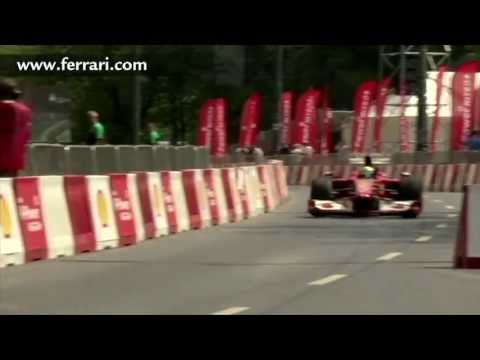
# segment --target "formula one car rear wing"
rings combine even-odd
[[[383,155],[384,154],[366,154],[362,155],[360,154],[356,154],[356,155],[349,157],[349,163],[353,165],[363,165],[364,163],[365,156],[369,155],[371,157],[373,166],[374,165],[386,165],[391,163],[391,157]]]

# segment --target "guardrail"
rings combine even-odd
[[[27,168],[19,175],[24,176],[58,175],[72,174],[79,175],[98,175],[122,172],[173,170],[194,169],[192,168],[202,169],[211,167],[210,151],[205,147],[189,146],[175,147],[171,146],[125,145],[105,145],[95,146],[75,145],[67,146],[51,144],[31,144],[29,148],[29,163]]]
[[[480,152],[474,152],[466,151],[464,152],[427,152],[399,153],[389,154],[391,164],[449,164],[472,163],[480,163]],[[267,157],[267,159],[275,159],[282,160],[287,165],[348,165],[351,157],[356,156],[362,156],[362,155],[347,153],[341,153],[339,154],[331,154],[326,156],[317,154],[311,157],[307,157],[301,154],[276,155]]]

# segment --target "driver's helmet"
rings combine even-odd
[[[366,178],[373,178],[375,174],[375,168],[371,166],[364,166],[362,170],[362,175]]]

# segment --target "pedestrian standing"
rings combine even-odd
[[[156,145],[165,140],[163,135],[158,129],[157,125],[154,123],[150,122],[148,125],[149,133],[149,141],[151,145]]]
[[[88,134],[87,141],[87,145],[99,145],[106,144],[106,134],[105,127],[100,121],[100,117],[98,112],[94,111],[88,111],[87,116],[91,124]]]
[[[16,177],[20,171],[25,169],[28,161],[28,143],[30,142],[32,134],[32,112],[30,108],[20,101],[22,94],[18,87],[17,83],[11,79],[0,79],[0,177]]]

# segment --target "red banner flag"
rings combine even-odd
[[[357,91],[355,103],[355,117],[352,143],[353,152],[357,153],[361,153],[365,152],[366,135],[368,124],[368,114],[370,106],[376,98],[378,85],[378,81],[370,81],[363,83]]]
[[[227,139],[228,114],[229,108],[228,102],[225,98],[214,99],[215,103],[215,114],[213,123],[212,146],[212,155],[219,157],[225,156],[227,153],[227,148],[228,144]]]
[[[293,136],[292,135],[294,115],[294,109],[295,93],[291,91],[286,91],[282,96],[282,108],[281,110],[282,124],[281,143],[289,146],[293,145],[292,140]]]
[[[437,77],[436,108],[432,126],[431,143],[431,151],[437,151],[441,128],[440,119],[441,101],[445,88],[443,84],[445,76],[445,72],[448,71],[448,66],[441,66]]]
[[[471,131],[474,126],[474,120],[473,118],[474,108],[475,78],[476,72],[480,71],[480,61],[477,60],[466,63],[460,66],[455,75],[453,81],[453,120],[452,143],[452,150],[456,151],[465,149],[465,144],[467,141]]]
[[[389,92],[391,88],[392,82],[392,78],[386,78],[380,83],[378,93],[376,104],[376,119],[374,132],[375,136],[375,143],[374,147],[376,152],[382,152],[383,148],[383,140],[384,116],[384,112]]]
[[[201,110],[200,117],[200,126],[198,136],[198,140],[197,142],[198,146],[205,146],[210,148],[212,144],[212,132],[213,124],[215,113],[215,104],[216,100],[210,99],[203,105]]]
[[[258,136],[260,131],[261,123],[262,112],[263,102],[263,97],[258,93],[254,93],[246,102],[243,109],[240,138],[240,147],[245,148],[253,147],[257,145],[258,141]]]
[[[310,144],[310,130],[311,132],[310,124],[306,122],[307,118],[307,101],[309,104],[309,108],[314,107],[314,100],[307,92],[302,95],[299,100],[296,109],[295,115],[295,119],[293,133],[293,144]]]

